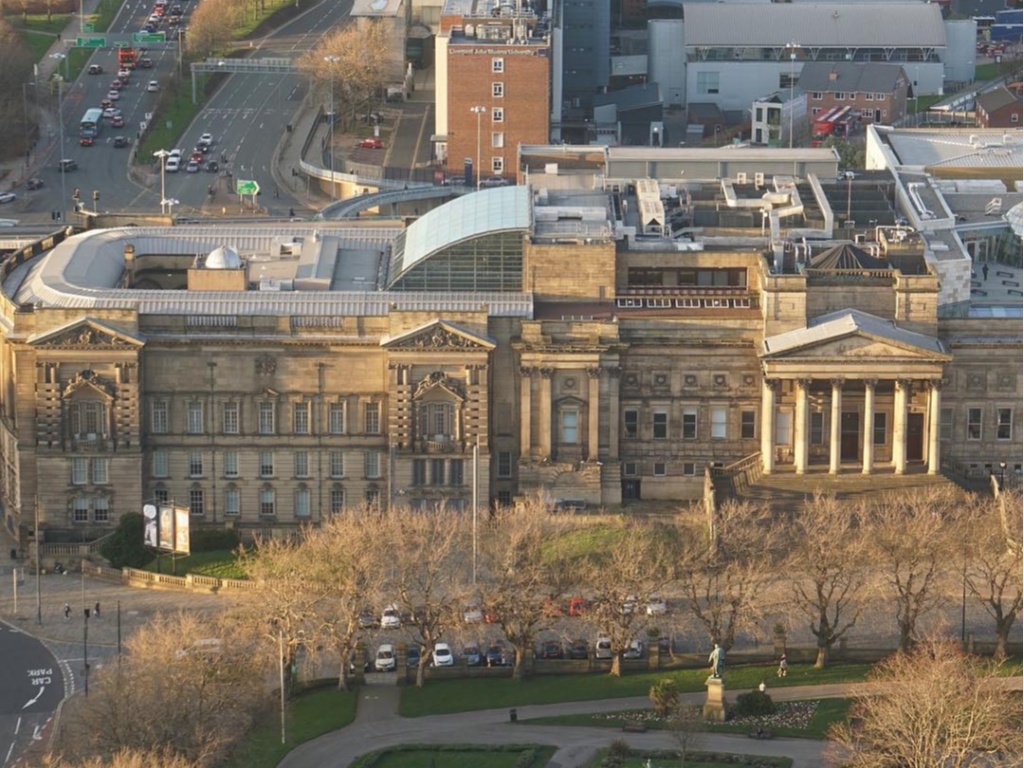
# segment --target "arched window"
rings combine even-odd
[[[296,518],[307,518],[311,516],[310,490],[304,485],[297,487],[294,494],[294,514]]]

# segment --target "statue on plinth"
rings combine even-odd
[[[726,652],[717,642],[709,657],[709,663],[711,666],[711,677],[717,679],[724,679],[724,667]]]

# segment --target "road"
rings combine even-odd
[[[0,667],[0,767],[12,764],[24,751],[46,735],[46,728],[65,693],[65,676],[62,666],[42,642],[5,622],[0,622],[0,657],[5,661]]]

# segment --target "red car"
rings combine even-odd
[[[80,146],[85,147],[91,147],[94,143],[94,138],[86,136],[81,136],[79,142]]]
[[[367,138],[358,142],[357,147],[371,149],[384,149],[384,144],[382,140],[378,138]]]
[[[204,159],[203,155],[199,150],[194,150],[191,154],[189,158],[191,162],[203,163]]]

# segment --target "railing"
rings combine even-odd
[[[760,451],[723,467],[713,467],[711,473],[716,492],[725,497],[734,497],[738,496],[756,482],[763,474],[763,466]]]
[[[895,273],[890,270],[860,269],[854,270],[823,270],[810,268],[803,271],[808,281],[812,281],[818,284],[826,284],[845,283],[856,281],[862,284],[866,282],[882,285],[889,285],[894,281]]]
[[[212,593],[217,593],[223,591],[251,591],[257,589],[257,584],[251,581],[227,579],[191,574],[179,577],[166,574],[159,574],[131,568],[124,568],[121,572],[121,580],[124,585],[149,588],[177,589],[181,590]]]
[[[431,454],[454,453],[458,453],[462,452],[462,446],[461,441],[449,440],[428,440],[420,440],[420,452]]]
[[[113,531],[99,538],[89,542],[47,543],[40,545],[40,554],[42,558],[71,557],[78,557],[85,558],[98,553],[105,542],[115,535]]]

